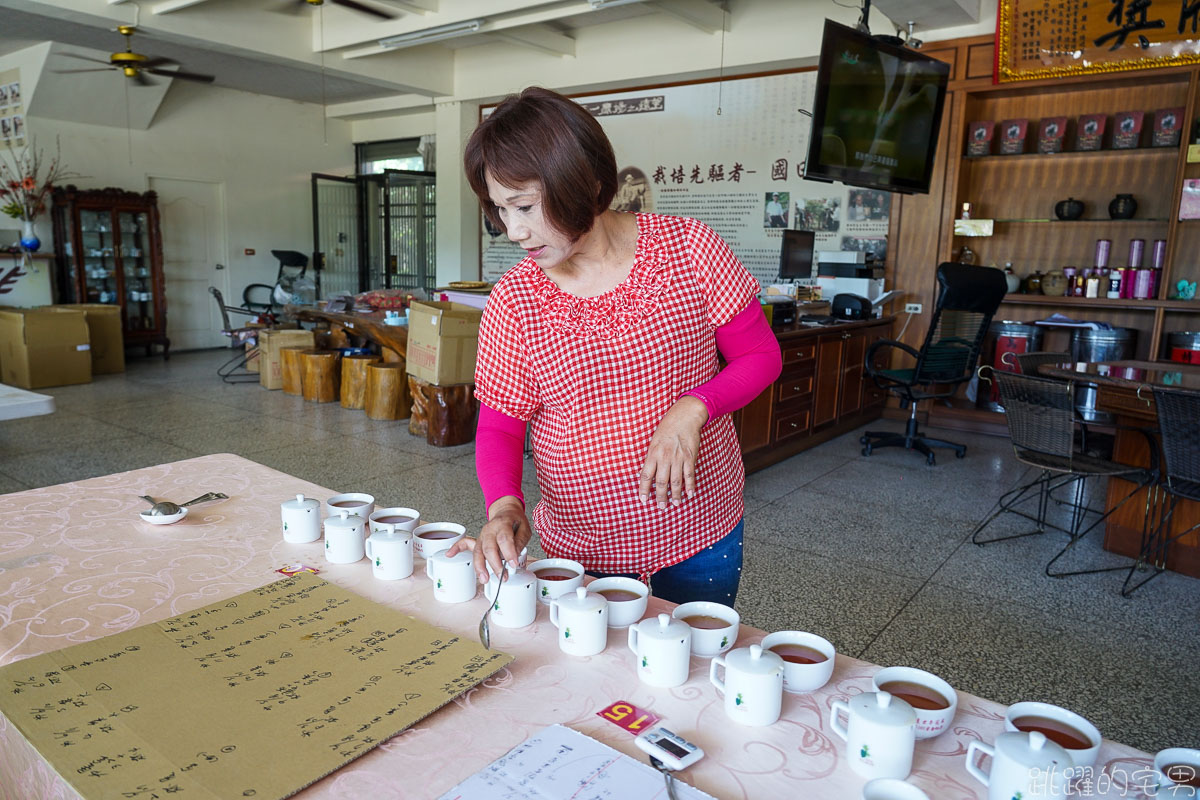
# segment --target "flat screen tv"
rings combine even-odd
[[[889,44],[841,24],[826,20],[819,63],[805,178],[904,193],[928,193],[948,81],[949,65],[900,45]]]
[[[805,230],[796,230],[788,229],[783,231],[780,262],[779,277],[785,280],[792,280],[811,277],[812,271],[814,244],[814,232]]]

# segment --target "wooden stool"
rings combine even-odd
[[[340,402],[342,407],[352,409],[363,409],[365,405],[365,397],[367,384],[368,366],[380,360],[377,355],[349,355],[342,358],[341,371],[341,393]]]
[[[339,398],[340,373],[339,368],[340,352],[331,350],[308,349],[301,352],[302,366],[302,394],[306,401],[319,403],[336,402]]]
[[[310,348],[306,346],[293,346],[280,348],[280,357],[282,388],[283,392],[290,395],[300,396],[302,392],[302,353]]]
[[[413,415],[409,425],[410,432],[419,435],[423,432],[429,445],[440,447],[454,446],[467,443],[474,439],[477,410],[472,384],[434,385],[409,376],[409,382],[413,397]]]
[[[380,363],[368,364],[365,400],[365,411],[368,418],[382,420],[399,420],[409,415],[412,401],[406,390],[406,366],[404,362]]]

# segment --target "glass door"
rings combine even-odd
[[[86,303],[119,304],[121,291],[116,265],[118,256],[115,246],[112,216],[109,210],[94,210],[82,209],[80,213],[81,252],[79,261],[82,265],[82,279],[83,295],[79,300]]]
[[[148,248],[148,216],[145,212],[117,211],[119,243],[118,253],[123,274],[124,300],[128,330],[154,330],[157,324],[155,297],[154,274],[150,264]]]

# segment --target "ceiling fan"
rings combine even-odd
[[[87,56],[65,52],[61,55],[82,60],[105,65],[101,67],[65,70],[54,70],[59,73],[79,73],[112,70],[118,70],[140,85],[151,85],[155,83],[147,75],[156,75],[204,83],[213,83],[214,76],[161,68],[170,65],[178,65],[177,61],[164,57],[150,57],[133,51],[131,37],[137,30],[136,26],[120,25],[116,30],[126,38],[126,51],[112,53],[107,62]]]
[[[377,9],[355,0],[291,0],[291,10],[295,11],[307,5],[318,7],[324,5],[327,1],[331,4],[339,6],[383,19],[394,19],[398,15]]]

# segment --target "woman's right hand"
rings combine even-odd
[[[508,563],[516,564],[520,554],[532,537],[532,528],[523,505],[516,497],[506,496],[496,500],[489,510],[489,519],[475,539],[464,537],[448,551],[449,556],[467,549],[482,554],[483,558],[476,558],[474,564],[479,584],[486,584],[489,578],[488,565],[496,575],[501,574],[501,559]]]

